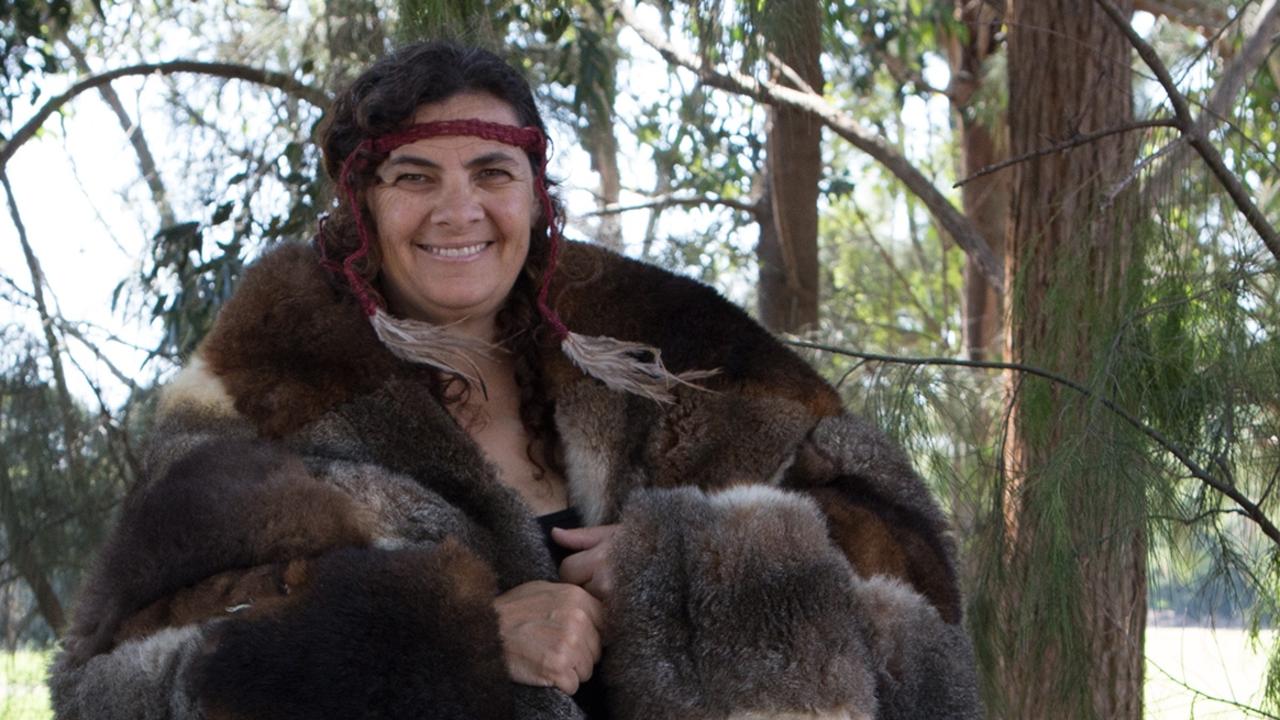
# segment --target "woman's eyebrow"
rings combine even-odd
[[[433,161],[423,158],[411,155],[400,155],[400,156],[389,158],[386,164],[388,168],[400,165],[408,165],[428,168],[431,169],[440,169],[441,166]]]
[[[517,160],[509,152],[498,150],[480,155],[466,162],[464,165],[467,169],[474,169],[481,166],[487,166],[497,164],[516,164]]]

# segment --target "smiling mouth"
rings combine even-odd
[[[442,258],[459,259],[470,257],[480,253],[492,244],[491,242],[483,242],[470,245],[454,247],[445,247],[429,245],[414,245],[419,249],[424,251],[433,256]]]

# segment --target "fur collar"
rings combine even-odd
[[[419,376],[427,370],[399,360],[381,345],[354,298],[323,270],[314,251],[307,244],[287,243],[271,250],[250,268],[198,352],[210,372],[219,377],[236,410],[268,437],[282,437],[356,396],[372,392],[391,380]],[[665,363],[674,371],[719,368],[720,374],[705,383],[707,390],[786,400],[803,405],[816,419],[840,413],[839,396],[805,363],[781,345],[746,314],[705,285],[584,243],[567,243],[550,293],[559,314],[575,332],[645,342],[661,349]],[[544,363],[554,400],[581,382],[595,384],[555,350],[549,350]]]

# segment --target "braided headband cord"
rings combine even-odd
[[[609,388],[646,397],[661,402],[671,402],[671,387],[714,375],[717,371],[692,371],[675,375],[663,366],[658,348],[608,337],[586,337],[571,332],[548,303],[550,283],[556,269],[561,245],[563,219],[557,214],[547,187],[547,139],[537,127],[520,127],[471,119],[416,124],[399,131],[362,141],[343,163],[339,172],[339,190],[349,205],[356,224],[359,246],[343,260],[341,267],[326,258],[321,241],[321,263],[332,271],[340,271],[382,340],[392,352],[406,360],[427,364],[461,376],[483,388],[483,382],[468,353],[487,351],[487,346],[472,347],[465,339],[452,337],[433,324],[390,318],[374,298],[367,281],[356,271],[355,264],[369,254],[371,239],[354,186],[354,178],[397,147],[423,139],[444,136],[471,136],[519,147],[536,160],[534,188],[548,227],[548,262],[541,279],[536,302],[540,316],[549,324],[565,355],[588,374],[604,382]],[[471,365],[473,373],[457,370],[459,357]]]

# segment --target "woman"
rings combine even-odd
[[[867,424],[842,412],[835,391],[744,314],[702,285],[586,245],[563,243],[547,186],[545,128],[521,75],[489,53],[435,42],[407,47],[367,69],[338,100],[322,133],[327,169],[340,188],[340,206],[310,247],[286,244],[251,267],[199,351],[163,393],[143,484],[131,494],[86,586],[49,682],[59,717],[302,717],[580,718],[727,718],[966,718],[980,715],[949,540],[939,512],[900,451]],[[585,527],[544,532],[537,518]]]

